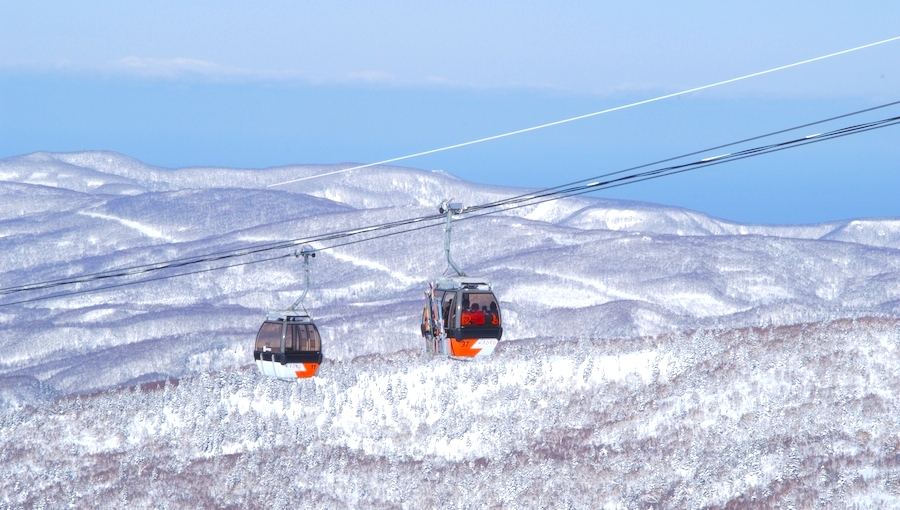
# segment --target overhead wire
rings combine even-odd
[[[146,278],[140,280],[107,285],[95,288],[74,290],[43,296],[4,303],[0,303],[0,307],[34,302],[64,297],[68,297],[77,295],[104,291],[122,287],[153,282],[173,278],[193,275],[259,263],[286,258],[293,256],[295,255],[290,253],[277,256],[221,266],[206,268],[170,275]]]
[[[188,257],[163,263],[149,264],[123,269],[82,275],[66,279],[60,279],[0,289],[0,296],[14,293],[135,275],[201,263],[214,262],[251,255],[263,252],[294,247],[300,244],[325,241],[356,235],[370,231],[381,230],[399,227],[414,222],[443,219],[441,214],[357,228],[327,234],[256,246],[251,249],[246,248],[235,251],[226,251],[195,257]],[[533,205],[535,199],[575,193],[591,188],[595,191],[623,185],[625,180],[637,182],[694,169],[699,165],[703,167],[752,156],[757,152],[770,152],[787,148],[782,146],[820,142],[830,137],[841,136],[859,131],[880,128],[879,123],[888,122],[893,125],[897,119],[893,118],[866,125],[854,127],[852,132],[844,133],[840,131],[816,136],[816,140],[801,139],[703,159],[699,161],[640,173],[619,178],[610,181],[580,186],[555,187],[490,203],[466,208],[469,212],[500,207],[520,202],[528,202],[524,205]],[[628,170],[623,170],[575,182],[580,182],[621,173]],[[653,165],[649,164],[631,168],[635,169]]]
[[[268,185],[266,187],[274,187],[381,165],[446,151],[530,132],[622,110],[667,99],[697,92],[767,74],[831,58],[894,41],[900,40],[898,36],[867,44],[777,67],[740,76],[689,89],[594,112],[499,134],[482,138],[398,157],[391,158],[372,163],[357,165],[342,169],[315,175],[302,177]]]
[[[444,215],[434,214],[421,217],[359,227],[302,238],[250,245],[230,250],[225,250],[193,256],[113,269],[92,273],[84,273],[77,276],[49,280],[16,286],[0,288],[0,296],[18,292],[36,290],[112,278],[137,275],[197,264],[242,257],[269,251],[292,248],[297,245],[329,240],[347,235],[356,235],[372,229],[382,229],[403,226],[410,222],[441,220]],[[871,107],[732,142],[711,147],[648,163],[571,182],[556,186],[509,197],[496,201],[466,208],[471,212],[546,196],[555,190],[571,192],[570,188],[580,183],[604,178],[733,146],[869,112],[900,104],[900,100]]]
[[[717,165],[779,151],[834,139],[900,124],[900,116],[898,116],[812,135],[796,139],[728,154],[711,157],[688,163],[650,170],[616,178],[608,181],[599,181],[577,186],[570,186],[564,189],[552,189],[556,191],[541,192],[514,197],[509,200],[496,202],[492,207],[500,207],[508,205],[519,204],[497,211],[491,211],[487,214],[536,205],[545,202],[621,186]],[[483,206],[476,206],[464,212],[474,212],[480,210]],[[621,172],[613,172],[603,176],[615,175]]]
[[[721,149],[738,145],[821,124],[870,112],[900,104],[899,100],[875,106],[799,125],[736,141],[707,148],[624,169],[578,180],[548,188],[541,189],[538,193],[542,193],[575,185],[580,183],[599,179],[661,164]],[[489,203],[478,207],[488,207],[500,202],[506,202],[533,195],[534,191],[504,199],[500,201]]]
[[[405,225],[409,221],[417,222],[443,219],[443,215],[436,214],[409,220],[403,220],[327,233],[319,235],[251,246],[233,250],[227,250],[191,257],[187,257],[161,262],[138,265],[92,273],[82,274],[75,277],[62,278],[15,286],[7,287],[0,289],[0,296],[25,291],[29,291],[126,276],[131,276],[203,263],[242,257],[269,251],[292,248],[302,244],[335,239],[356,235],[375,229],[392,228]]]
[[[214,267],[201,269],[169,275],[147,278],[135,281],[109,285],[95,288],[69,291],[43,296],[4,303],[0,303],[0,307],[22,304],[82,294],[104,291],[127,286],[205,273],[220,270],[273,261],[291,257],[298,257],[294,252],[271,257]],[[412,228],[378,235],[364,239],[336,244],[314,250],[322,251],[344,246],[402,234],[434,227],[441,225],[440,224],[427,224]]]
[[[459,219],[467,219],[540,204],[549,201],[574,196],[730,162],[891,126],[900,123],[900,115],[794,139],[701,159],[696,161],[624,175],[609,180],[580,184],[586,181],[615,175],[656,164],[644,165],[522,195],[466,208],[461,215],[469,215]],[[187,257],[157,264],[147,264],[64,279],[58,279],[0,289],[0,295],[39,290],[127,276],[133,276],[166,269],[179,269],[193,264],[216,262],[275,250],[292,248],[300,244],[321,243],[422,223],[416,227],[320,247],[315,251],[320,251],[438,226],[443,222],[444,214],[432,214],[419,217],[333,232],[292,240],[245,247],[239,250],[222,251],[195,258]],[[150,278],[89,289],[82,289],[0,304],[6,306],[111,289],[124,286],[202,273],[285,258],[293,254],[277,256]],[[899,101],[803,125],[687,154],[695,155],[744,142],[762,138],[897,104]],[[670,161],[684,158],[680,156],[660,161]]]

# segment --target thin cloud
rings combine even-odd
[[[612,96],[625,95],[637,93],[651,93],[669,90],[674,90],[678,87],[666,86],[656,83],[624,83],[612,86],[596,88],[592,91],[595,96]]]
[[[107,71],[119,73],[145,78],[159,78],[176,80],[186,78],[202,78],[214,80],[258,80],[262,81],[292,79],[297,79],[303,76],[297,71],[278,71],[262,70],[228,66],[198,59],[184,58],[177,58],[167,59],[130,56],[108,64]]]
[[[157,58],[130,56],[115,60],[92,62],[77,62],[62,60],[51,63],[0,63],[0,71],[25,74],[66,73],[88,75],[123,76],[141,79],[183,80],[234,81],[296,81],[313,82],[322,81],[298,70],[286,70],[278,71],[237,67],[224,65],[209,61],[184,57],[172,58]]]
[[[280,70],[258,69],[223,65],[215,62],[185,57],[161,58],[129,56],[120,59],[100,62],[83,62],[61,61],[43,65],[15,63],[0,63],[0,70],[18,73],[55,73],[98,74],[108,76],[122,76],[139,79],[179,81],[184,80],[200,80],[218,82],[295,82],[311,84],[350,83],[360,83],[402,86],[416,85],[416,83],[398,79],[394,74],[385,71],[371,70],[345,73],[337,76],[317,75],[299,70]],[[422,83],[451,85],[450,80],[429,78]]]
[[[281,70],[259,69],[225,65],[210,61],[186,57],[164,58],[129,56],[120,59],[98,62],[84,62],[58,61],[52,64],[0,63],[0,71],[26,74],[35,73],[43,74],[62,73],[81,75],[98,75],[110,77],[125,77],[143,80],[189,81],[264,83],[289,83],[319,85],[338,84],[362,84],[404,88],[431,87],[458,89],[493,90],[525,89],[557,91],[567,93],[579,93],[579,89],[547,83],[513,81],[503,84],[487,84],[454,80],[443,76],[428,76],[418,80],[399,77],[390,72],[375,69],[331,75],[316,74],[294,69]],[[669,89],[651,84],[625,84],[611,87],[596,88],[587,92],[600,96],[612,96],[623,93],[646,92]]]
[[[387,83],[396,84],[398,81],[394,75],[388,72],[370,70],[366,71],[354,73],[350,73],[346,76],[351,81],[362,81],[370,83]]]

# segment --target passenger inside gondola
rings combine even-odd
[[[463,297],[463,304],[465,305],[470,302],[472,304],[463,307],[460,323],[461,327],[498,327],[500,324],[500,316],[498,306],[492,294],[488,293],[470,293]]]
[[[485,314],[480,308],[478,303],[473,303],[470,310],[471,317],[471,321],[473,325],[485,325]]]
[[[487,319],[489,319],[489,323],[494,326],[500,326],[500,318],[499,313],[496,302],[490,302],[490,308],[487,314]]]

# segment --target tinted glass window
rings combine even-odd
[[[257,336],[255,350],[262,351],[264,346],[275,352],[280,352],[281,344],[281,339],[282,323],[267,322],[262,325]]]
[[[492,293],[472,292],[467,292],[463,295],[460,322],[461,327],[465,328],[472,327],[499,327],[501,323],[500,312],[496,299]]]
[[[308,325],[298,325],[297,350],[304,351],[308,350],[309,342]]]
[[[292,327],[294,331],[294,341],[293,350],[298,351],[318,351],[318,335],[314,336],[310,334],[310,329],[312,329],[312,333],[315,333],[315,327],[307,324],[294,324]]]
[[[301,349],[307,351],[321,351],[321,341],[316,326],[312,325],[307,325],[307,342],[305,346],[301,346]]]
[[[296,350],[296,344],[298,343],[297,326],[296,324],[289,324],[286,329],[285,338],[285,352],[291,352]]]
[[[292,343],[287,343],[288,338],[286,336],[286,352],[315,352],[321,350],[319,336],[315,325],[299,324],[292,324],[290,327]]]
[[[442,307],[442,312],[445,328],[455,327],[455,316],[456,308],[454,300],[455,293],[451,292],[445,292]]]

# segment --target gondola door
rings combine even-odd
[[[281,356],[284,332],[284,323],[265,321],[261,327],[258,333],[254,350],[254,358],[260,373],[265,376],[272,377],[278,377],[277,363],[276,358]]]
[[[308,378],[314,376],[323,358],[321,350],[321,339],[314,323],[290,323],[286,325],[285,340],[284,362],[297,378]]]
[[[462,359],[491,356],[502,334],[500,310],[496,298],[490,289],[490,284],[480,279],[451,278],[432,283],[426,291],[421,330],[426,342],[426,352],[440,354]]]
[[[447,317],[446,335],[449,340],[450,355],[457,358],[465,358],[486,357],[491,355],[496,347],[502,335],[502,331],[499,307],[493,293],[489,291],[461,289],[455,292],[455,296],[446,306],[449,313]]]

